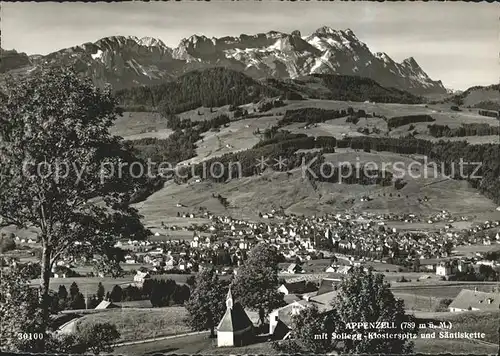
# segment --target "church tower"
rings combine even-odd
[[[230,287],[226,298],[226,305],[227,309],[232,309],[234,304],[232,295],[231,290],[231,288]]]

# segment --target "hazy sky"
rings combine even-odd
[[[195,34],[218,37],[228,35],[251,34],[273,30],[288,32],[299,29],[304,36],[324,25],[337,29],[351,28],[360,40],[366,43],[373,52],[382,51],[398,62],[412,55],[432,79],[442,79],[445,86],[455,89],[465,89],[474,85],[487,85],[499,82],[500,78],[500,6],[494,3],[430,2],[392,2],[388,3],[368,2],[281,2],[264,0],[260,2],[250,1],[231,2],[227,1],[197,2],[185,1],[177,2],[129,3],[1,3],[1,48],[13,49],[30,54],[43,54],[113,35],[151,36],[162,39],[168,46],[176,47],[180,39]]]

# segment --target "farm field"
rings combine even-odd
[[[473,255],[476,253],[485,253],[495,251],[499,251],[500,249],[500,244],[496,243],[497,244],[487,245],[475,245],[457,246],[455,249],[457,255]]]
[[[158,225],[169,216],[175,216],[180,209],[175,206],[178,201],[186,206],[188,211],[196,211],[202,206],[214,214],[231,215],[236,218],[255,219],[259,212],[266,212],[283,207],[288,214],[307,215],[351,211],[379,213],[403,213],[430,214],[446,210],[454,214],[483,216],[487,214],[500,217],[500,212],[496,211],[496,205],[490,200],[481,195],[466,182],[449,180],[426,186],[429,181],[411,181],[399,191],[392,187],[383,187],[376,185],[341,184],[320,182],[314,188],[308,179],[304,177],[301,169],[295,169],[289,174],[277,172],[266,172],[262,175],[231,180],[224,184],[219,184],[208,181],[179,185],[169,182],[161,189],[136,206],[145,218],[146,225]],[[226,209],[212,194],[219,194],[228,199],[230,207]],[[360,198],[366,195],[374,198],[372,201],[361,202]],[[418,202],[426,196],[432,198],[426,202]]]
[[[387,117],[415,114],[426,114],[431,112],[433,110],[425,108],[425,105],[419,104],[414,105],[406,104],[400,104],[370,103],[346,101],[329,100],[309,99],[306,101],[286,101],[287,106],[279,108],[274,108],[269,111],[270,113],[283,112],[286,110],[293,110],[311,107],[332,110],[347,110],[347,108],[351,107],[356,110],[362,109],[369,113],[375,112],[379,115],[383,115]]]
[[[447,298],[452,299],[456,297],[462,289],[473,289],[477,287],[478,291],[491,292],[493,288],[498,285],[493,284],[475,283],[470,282],[467,284],[455,284],[443,285],[436,283],[432,285],[427,285],[423,284],[419,286],[414,285],[410,286],[402,286],[407,283],[392,284],[392,289],[394,293],[403,293],[426,297],[443,298]]]
[[[229,105],[218,107],[213,107],[211,112],[209,107],[200,107],[193,110],[189,110],[179,114],[178,115],[181,120],[186,119],[193,121],[211,120],[223,114],[228,116],[232,119],[234,115],[229,110]]]
[[[451,119],[456,119],[452,122],[471,122],[470,120],[476,120],[472,122],[493,122],[495,119],[482,116],[478,114],[478,109],[468,109],[458,112],[450,110],[451,104],[427,104],[411,104],[385,103],[374,103],[328,100],[309,99],[306,101],[285,101],[286,106],[269,110],[269,113],[274,114],[283,112],[286,110],[293,110],[311,107],[332,110],[347,110],[348,107],[352,107],[355,110],[364,110],[368,113],[374,113],[387,117],[424,114],[435,116],[436,122],[440,121],[444,123],[451,122]]]
[[[85,295],[91,295],[96,293],[99,282],[101,282],[104,287],[106,291],[111,291],[115,285],[123,285],[133,283],[133,276],[129,276],[125,277],[116,278],[108,277],[101,278],[97,277],[81,277],[59,278],[51,278],[50,285],[50,289],[57,291],[60,285],[64,285],[68,291],[72,283],[76,282],[78,286],[81,293]],[[40,283],[40,279],[34,279],[30,281],[32,286],[38,286]]]
[[[116,278],[108,277],[101,278],[97,277],[80,277],[58,278],[51,278],[50,289],[57,291],[60,285],[64,285],[68,291],[70,286],[74,282],[76,282],[81,293],[91,295],[96,293],[99,282],[101,282],[106,291],[111,291],[114,286],[118,285],[125,288],[129,284],[134,283],[132,275],[128,276]],[[153,275],[152,278],[165,280],[170,279],[174,280],[179,284],[185,283],[187,278],[196,274],[163,274],[159,275]],[[37,286],[41,283],[39,279],[34,279],[30,282],[32,286]],[[139,269],[140,265],[132,265],[135,269]],[[224,279],[224,276],[220,277]]]
[[[440,302],[443,298],[438,298],[429,296],[429,297],[417,295],[417,294],[404,293],[394,292],[394,296],[398,299],[402,299],[405,305],[405,309],[407,312],[414,311],[431,312],[435,311]]]
[[[146,268],[150,268],[154,267],[150,264],[144,263],[131,264],[121,263],[121,265],[122,269],[126,272],[134,271],[138,270],[143,267]],[[77,266],[71,269],[78,273],[84,275],[91,272],[95,272],[94,268],[89,265],[85,265],[87,266]]]
[[[198,211],[199,207],[204,207],[211,212],[215,214],[221,214],[226,210],[217,199],[212,196],[212,192],[216,192],[218,187],[223,189],[227,189],[227,185],[217,185],[208,181],[203,181],[196,184],[188,184],[178,185],[169,180],[164,187],[150,196],[144,202],[134,205],[144,217],[144,225],[160,228],[161,222],[176,216],[178,212],[189,212]],[[187,208],[180,208],[176,206],[177,202],[183,204]]]
[[[117,355],[134,356],[153,355],[157,353],[167,354],[172,353],[199,354],[205,350],[216,348],[217,340],[208,338],[208,333],[204,334],[192,335],[171,339],[163,340],[141,344],[114,347],[113,354]]]
[[[250,149],[260,141],[260,135],[254,133],[257,129],[262,132],[276,124],[280,117],[276,116],[265,117],[246,119],[235,121],[230,123],[229,127],[221,127],[219,132],[209,131],[203,134],[203,138],[196,143],[197,147],[197,156],[180,163],[182,164],[197,163],[208,159],[243,150]]]
[[[421,214],[432,214],[446,209],[454,214],[484,216],[500,219],[500,212],[495,210],[497,206],[490,200],[481,195],[466,182],[443,179],[433,173],[431,168],[427,169],[410,157],[387,152],[358,152],[347,149],[340,149],[335,153],[326,155],[326,160],[333,163],[344,162],[374,162],[380,168],[384,165],[390,172],[396,162],[406,167],[413,163],[412,174],[421,175],[417,178],[409,177],[407,171],[404,179],[408,183],[399,191],[392,187],[350,185],[319,183],[314,187],[305,179],[301,170],[297,168],[291,176],[274,172],[266,172],[263,176],[235,179],[225,184],[217,184],[205,181],[197,182],[193,180],[180,186],[167,181],[164,187],[136,206],[145,217],[146,226],[163,235],[159,228],[162,221],[168,225],[168,220],[174,219],[178,212],[193,212],[202,207],[216,214],[231,215],[237,218],[255,219],[258,213],[284,207],[286,212],[307,215],[349,210],[357,212],[368,211],[375,213],[402,212]],[[262,131],[276,124],[286,110],[313,107],[329,109],[360,109],[389,117],[413,114],[428,114],[433,116],[438,124],[456,124],[467,122],[498,124],[497,119],[479,116],[475,109],[458,112],[451,111],[448,105],[432,105],[380,104],[323,100],[287,101],[287,106],[268,110],[270,116],[232,121],[228,127],[222,127],[219,132],[210,131],[203,134],[203,139],[197,142],[197,156],[182,163],[186,164],[198,162],[228,153],[250,148],[260,141],[260,135],[254,133],[258,130]],[[344,132],[356,136],[358,127],[371,125],[386,131],[388,126],[382,118],[361,119],[357,125],[345,122],[345,117],[321,123],[308,129],[303,129],[303,124],[295,123],[285,127],[294,132],[301,132],[310,135],[326,135],[341,136]],[[150,126],[156,126],[158,132],[165,129],[166,123],[156,113],[125,113],[113,129],[125,136],[139,135]],[[211,114],[209,108],[201,108],[184,113],[179,117],[194,120],[205,120],[228,112],[227,107],[221,107]],[[230,206],[227,210],[217,199],[212,197],[212,193],[220,194],[228,199]],[[366,195],[373,197],[372,201],[361,202],[360,198]],[[127,120],[132,122],[127,132],[123,129]],[[425,195],[432,198],[426,202],[420,201]],[[187,208],[177,208],[176,203],[182,203]],[[392,131],[402,130],[407,134],[407,128],[402,127]],[[204,222],[189,220],[186,224]],[[162,235],[158,240],[169,239]],[[191,236],[182,236],[187,240]]]
[[[193,231],[185,230],[166,230],[156,227],[152,227],[154,228],[150,228],[152,232],[156,234],[156,233],[160,234],[159,236],[153,235],[148,238],[149,241],[159,242],[171,240],[188,240],[188,241],[193,239]],[[192,219],[191,224],[203,224],[210,222],[206,219]],[[208,236],[211,234],[206,233],[202,233],[198,232],[197,235],[202,236]],[[171,225],[177,225],[176,223]]]
[[[345,122],[346,118],[339,118],[341,119],[330,120],[323,123],[319,123],[308,128],[304,128],[305,123],[294,123],[283,127],[283,130],[287,130],[293,133],[300,134],[305,134],[309,136],[330,136],[335,137],[340,140],[344,134],[352,137],[359,136],[365,136],[357,131],[357,127],[362,127],[362,125],[358,123],[358,125],[350,124]],[[387,126],[384,121],[382,125],[384,124]],[[384,120],[379,119],[378,120],[382,121]]]
[[[174,307],[155,308],[127,309],[113,309],[97,313],[86,315],[78,320],[76,326],[88,324],[109,322],[116,325],[121,336],[118,342],[123,341],[139,340],[159,336],[173,335],[192,331],[184,322],[187,312],[184,307]]]
[[[120,136],[127,140],[134,140],[149,137],[153,137],[161,139],[167,138],[172,132],[172,130],[168,129],[166,119],[162,118],[160,114],[151,112],[124,112],[122,117],[120,117],[114,122],[114,126],[110,130],[111,134]]]
[[[37,234],[38,233],[36,229],[35,228],[19,229],[16,227],[12,225],[13,226],[7,226],[0,228],[0,233],[4,233],[4,234],[8,235],[12,233],[16,235],[21,239],[30,239],[36,240]],[[34,244],[27,244],[25,245],[30,245],[32,246]]]
[[[400,230],[405,230],[409,231],[414,230],[420,230],[424,229],[428,231],[439,231],[439,229],[443,229],[447,225],[451,224],[452,226],[451,230],[458,230],[470,228],[475,220],[478,218],[476,215],[466,215],[471,219],[468,221],[456,221],[452,223],[444,222],[434,222],[432,225],[425,221],[419,222],[409,223],[402,221],[385,221],[385,224],[390,227],[394,227]],[[477,220],[483,222],[483,219],[479,219]]]
[[[474,105],[479,102],[484,101],[490,101],[499,103],[500,99],[500,94],[498,90],[481,88],[482,89],[477,89],[471,90],[468,94],[464,99],[464,106]]]

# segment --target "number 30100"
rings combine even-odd
[[[18,333],[16,337],[20,340],[39,340],[43,339],[43,333]]]

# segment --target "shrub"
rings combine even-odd
[[[454,300],[446,298],[445,299],[441,299],[438,304],[436,306],[434,311],[437,312],[444,312],[448,311],[448,308],[451,303]]]
[[[102,352],[110,352],[113,350],[111,346],[112,342],[118,339],[120,335],[115,325],[108,323],[97,323],[90,325],[81,327],[77,330],[76,339],[78,343],[84,351],[88,350],[97,355]]]
[[[0,237],[0,253],[5,252],[12,250],[14,250],[16,247],[15,240],[14,242],[14,238],[11,234],[10,236],[4,235],[2,234]]]

